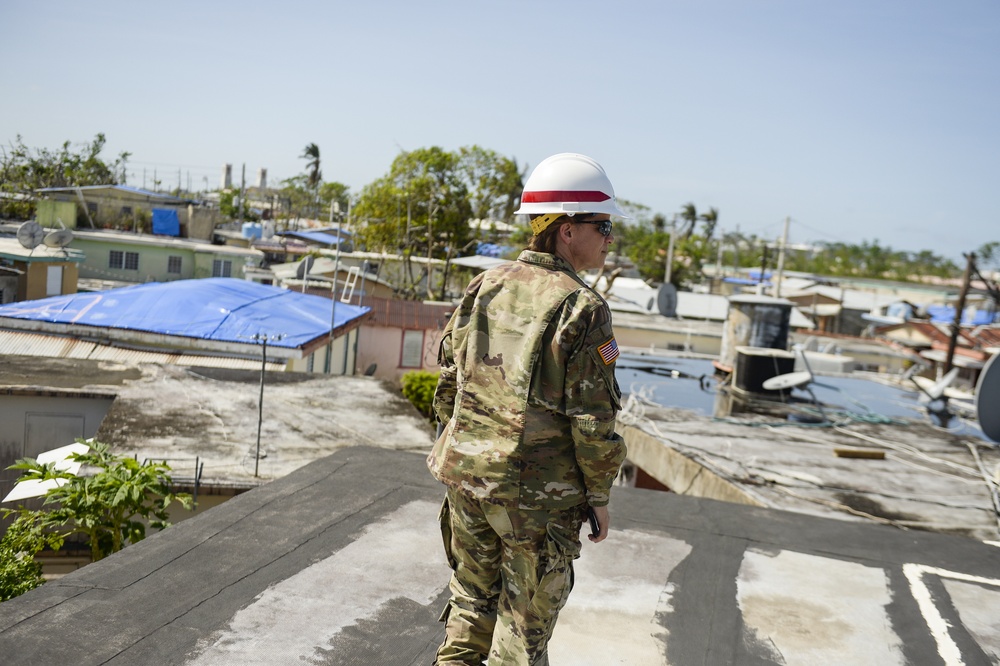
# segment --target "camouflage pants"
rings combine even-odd
[[[579,536],[585,510],[582,506],[560,511],[518,510],[478,501],[450,488],[441,509],[440,519],[446,555],[453,572],[450,584],[451,598],[441,618],[445,623],[446,639],[437,652],[437,665],[481,665],[487,659],[490,666],[544,666],[548,664],[547,647],[559,612],[564,605],[573,586],[573,560],[579,557],[581,546]]]

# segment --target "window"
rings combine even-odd
[[[307,359],[307,372],[310,373],[314,372],[315,360],[315,352],[309,355]]]
[[[422,367],[421,360],[422,360],[424,332],[420,330],[406,330],[403,332],[402,349],[402,353],[400,367],[409,368],[418,368]]]
[[[133,210],[131,206],[123,206],[121,209],[121,215],[124,217],[131,217],[133,213]]]
[[[178,256],[169,256],[167,266],[167,272],[171,274],[181,274],[182,257]]]
[[[138,270],[139,264],[139,254],[136,252],[125,252],[112,249],[109,253],[109,268],[113,269]]]
[[[96,215],[98,211],[98,204],[95,202],[87,202],[87,209],[90,215]]]
[[[213,266],[212,277],[231,277],[232,267],[232,262],[229,260],[217,260],[213,260]]]

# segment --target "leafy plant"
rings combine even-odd
[[[190,510],[192,503],[190,495],[171,493],[169,467],[165,462],[139,462],[133,458],[115,455],[104,442],[89,441],[90,450],[85,453],[72,455],[71,459],[97,470],[93,475],[79,476],[55,469],[54,463],[40,464],[32,459],[22,459],[8,468],[26,470],[20,480],[38,480],[63,479],[63,485],[52,489],[46,494],[42,508],[35,510],[20,507],[15,510],[5,510],[5,516],[14,513],[45,533],[56,535],[60,540],[74,533],[82,533],[88,537],[93,561],[120,550],[127,543],[135,543],[145,538],[147,523],[156,530],[169,526],[167,507],[176,500]]]
[[[46,533],[29,515],[21,515],[9,526],[0,542],[0,601],[7,601],[41,585],[44,581],[42,574],[42,565],[33,558],[37,553],[46,548],[57,550],[61,547],[63,539],[59,534]]]
[[[401,378],[402,393],[417,409],[421,414],[430,419],[433,413],[432,406],[434,394],[438,379],[439,373],[420,370],[406,372]]]

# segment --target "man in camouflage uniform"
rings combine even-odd
[[[452,569],[451,598],[442,616],[447,636],[437,654],[436,664],[548,665],[547,644],[573,584],[573,560],[581,555],[580,530],[589,506],[597,516],[600,531],[589,538],[596,543],[608,537],[610,488],[625,457],[625,447],[614,426],[621,399],[613,368],[618,354],[607,303],[577,275],[578,271],[602,267],[612,241],[610,214],[622,215],[601,165],[581,155],[559,154],[540,163],[526,184],[519,213],[530,213],[534,238],[516,262],[484,272],[471,282],[445,330],[438,356],[442,371],[433,402],[438,419],[445,427],[427,461],[433,475],[448,486],[440,517],[447,559]]]

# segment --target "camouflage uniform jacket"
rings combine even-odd
[[[610,487],[626,455],[623,440],[615,431],[615,418],[620,406],[620,392],[614,374],[614,361],[618,354],[607,303],[578,277],[568,262],[549,254],[523,251],[516,262],[487,271],[472,280],[444,332],[439,352],[441,373],[433,401],[437,418],[446,425],[427,460],[433,476],[475,498],[525,509],[562,509],[585,503],[601,507],[609,502]]]

